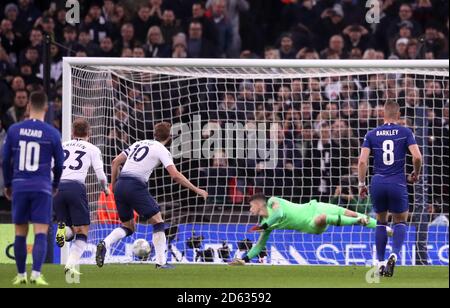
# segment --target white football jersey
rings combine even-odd
[[[174,165],[171,154],[163,144],[155,140],[144,140],[135,143],[122,153],[127,157],[127,159],[121,171],[121,175],[136,178],[145,183],[147,182],[153,171],[161,162],[166,169],[169,165]]]
[[[64,168],[61,180],[68,180],[77,181],[84,184],[90,167],[92,166],[96,174],[98,181],[100,182],[104,190],[107,186],[107,180],[104,169],[101,152],[98,147],[84,140],[75,140],[77,139],[63,143],[64,156],[65,160],[64,164]]]

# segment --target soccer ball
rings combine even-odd
[[[133,255],[142,260],[146,260],[149,257],[151,250],[150,244],[144,239],[138,239],[134,241],[133,246]]]

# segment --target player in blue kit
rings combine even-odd
[[[41,269],[47,253],[47,235],[52,213],[52,195],[56,194],[63,169],[64,156],[59,132],[44,121],[48,104],[46,95],[42,92],[35,92],[30,95],[30,119],[14,125],[9,128],[4,146],[4,154],[3,168],[5,187],[5,196],[12,201],[12,216],[16,235],[14,245],[14,251],[18,274],[13,281],[13,285],[27,284],[26,264],[27,252],[26,238],[29,230],[29,223],[33,223],[35,236],[33,251],[33,264],[30,283],[38,285],[48,285],[41,273]],[[52,167],[52,160],[54,160],[53,182],[51,178]]]
[[[367,198],[368,189],[365,182],[367,173],[369,156],[372,154],[374,158],[374,174],[371,181],[370,193],[374,209],[377,215],[376,245],[379,272],[381,276],[393,277],[394,269],[401,249],[406,239],[408,213],[409,209],[408,201],[407,180],[411,183],[419,182],[422,162],[422,155],[411,130],[397,124],[400,117],[400,107],[398,103],[389,100],[384,107],[384,125],[377,128],[367,133],[363,143],[359,163],[359,179],[360,197]],[[388,212],[392,214],[394,223],[393,232],[393,250],[386,263],[385,255],[388,238],[386,229],[388,220]],[[412,153],[414,170],[407,178],[405,172],[406,155],[408,150]]]

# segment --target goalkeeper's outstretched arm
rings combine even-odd
[[[256,257],[257,257],[266,246],[268,240],[270,235],[271,231],[266,230],[260,234],[260,237],[258,241],[250,250],[243,259],[247,262]]]
[[[270,235],[271,231],[266,230],[262,232],[258,241],[242,259],[234,259],[231,263],[230,261],[229,265],[244,265],[252,259],[259,255],[264,248],[265,248]]]

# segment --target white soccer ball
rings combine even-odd
[[[149,257],[151,251],[151,247],[149,243],[144,239],[138,239],[134,241],[133,246],[133,253],[136,257],[140,259],[145,260]]]

